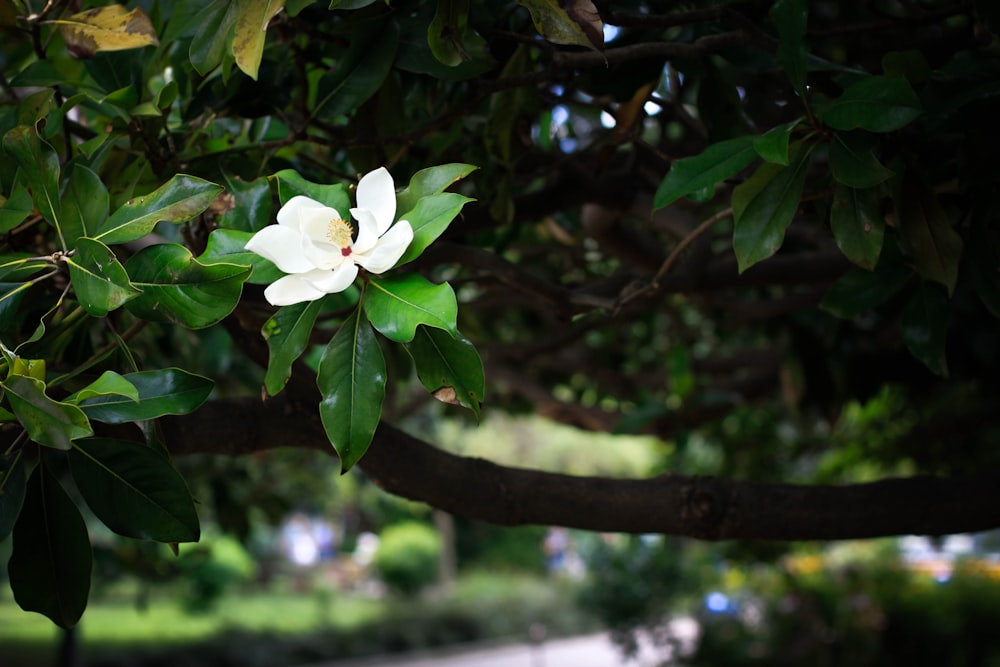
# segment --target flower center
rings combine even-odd
[[[345,257],[350,255],[352,251],[351,245],[352,237],[352,229],[349,223],[342,219],[338,218],[328,222],[327,237],[331,243],[341,248],[342,254]]]

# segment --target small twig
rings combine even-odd
[[[679,260],[682,253],[697,239],[717,223],[732,216],[732,208],[727,208],[710,217],[699,225],[681,240],[664,261],[651,281],[643,286],[637,287],[631,283],[624,292],[619,296],[615,307],[616,311],[629,302],[650,292],[658,291],[661,286],[661,282],[669,273]]]

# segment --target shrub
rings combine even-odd
[[[441,542],[435,530],[425,524],[413,521],[391,525],[383,531],[375,557],[374,564],[382,579],[388,588],[403,595],[414,595],[436,579],[441,555]]]

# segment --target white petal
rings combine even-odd
[[[278,211],[277,218],[279,224],[304,231],[303,226],[304,222],[317,220],[326,221],[340,217],[338,211],[307,197],[299,195],[292,198]]]
[[[335,293],[343,291],[353,283],[358,273],[358,269],[354,262],[346,261],[332,271],[315,272],[315,274],[306,274],[315,288],[327,293]]]
[[[323,296],[327,293],[318,289],[310,282],[302,278],[302,274],[295,274],[282,277],[267,287],[264,292],[265,299],[273,306],[284,306],[307,301],[313,301]]]
[[[300,251],[305,259],[310,263],[310,269],[330,270],[339,266],[343,263],[345,258],[340,247],[329,244],[318,244],[305,237]]]
[[[379,274],[393,267],[400,259],[413,239],[413,231],[408,221],[399,221],[384,235],[380,238],[375,248],[368,253],[352,255],[352,259],[370,272]]]
[[[370,211],[363,209],[351,209],[352,215],[354,215],[358,223],[358,231],[357,238],[352,245],[352,248],[355,253],[365,253],[372,249],[376,244],[380,235],[377,223],[374,216]]]
[[[301,273],[316,268],[312,262],[307,259],[302,249],[304,238],[302,234],[291,227],[279,225],[269,225],[258,232],[246,243],[245,248],[273,262],[282,271],[286,273]]]
[[[385,233],[393,221],[396,209],[396,199],[393,179],[388,171],[384,167],[380,167],[361,178],[357,188],[357,208],[371,211],[378,226],[378,232],[379,236]]]

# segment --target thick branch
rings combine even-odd
[[[920,477],[841,486],[816,486],[775,484],[675,475],[629,480],[573,476],[507,467],[443,452],[384,423],[360,466],[384,490],[462,516],[505,525],[533,524],[565,526],[589,530],[673,534],[712,540],[741,538],[783,540],[846,539],[905,534],[944,534],[1000,527],[1000,473],[955,479]],[[262,405],[255,399],[233,399],[209,403],[193,415],[162,419],[163,435],[174,454],[209,452],[237,455],[283,446],[307,447],[332,452],[314,409],[277,400]]]

